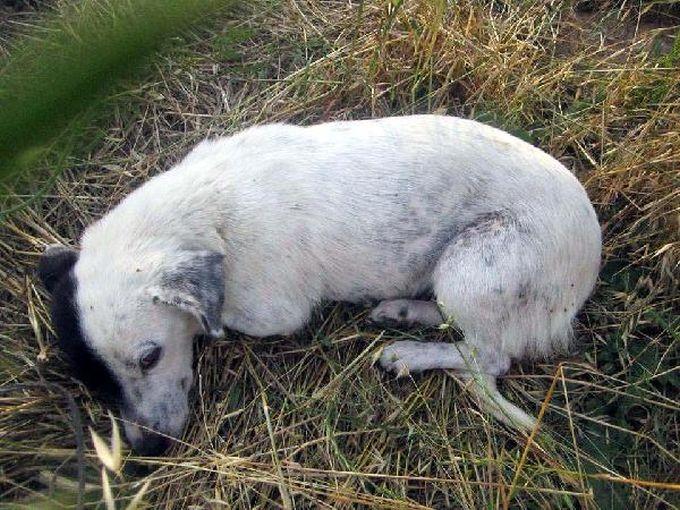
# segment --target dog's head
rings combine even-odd
[[[52,321],[60,346],[69,358],[77,376],[95,394],[120,410],[128,440],[137,452],[150,455],[162,453],[170,443],[168,437],[179,437],[188,417],[188,394],[193,380],[192,357],[194,336],[201,333],[218,338],[223,334],[221,316],[224,294],[223,255],[214,252],[189,250],[152,253],[123,260],[112,254],[95,253],[92,249],[84,249],[82,253],[62,246],[52,246],[47,249],[40,262],[38,274],[52,297]]]

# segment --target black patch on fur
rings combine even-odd
[[[72,268],[75,264],[78,258],[78,252],[72,249],[65,247],[61,248],[57,247],[50,247],[43,255],[40,260],[37,273],[45,288],[52,294],[57,284]]]
[[[94,395],[110,404],[120,404],[122,400],[122,388],[112,371],[103,359],[95,353],[85,340],[82,333],[80,320],[75,301],[76,284],[74,274],[70,271],[53,285],[51,313],[53,326],[57,334],[58,344],[69,360],[77,378],[83,382]]]
[[[531,282],[522,282],[519,286],[517,292],[517,301],[520,306],[527,306],[529,302],[531,295],[532,285],[531,287]]]
[[[168,295],[160,298],[167,303],[199,314],[202,325],[206,333],[212,336],[222,331],[223,327],[221,316],[224,302],[224,280],[223,255],[215,252],[197,252],[188,262],[181,264],[163,276],[161,286]]]

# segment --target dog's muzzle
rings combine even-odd
[[[140,438],[135,440],[131,445],[135,453],[142,456],[160,456],[168,450],[172,442],[170,438],[153,432],[146,432],[146,431],[141,434]]]

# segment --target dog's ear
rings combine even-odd
[[[38,266],[37,273],[45,288],[51,293],[56,285],[71,269],[78,259],[78,251],[62,245],[49,245],[46,249],[41,258]]]
[[[206,335],[215,338],[221,338],[224,334],[223,326],[221,318],[224,300],[224,287],[225,283],[223,262],[224,256],[220,253],[208,251],[184,251],[173,257],[168,267],[161,271],[158,285],[151,288],[152,299],[156,302],[160,302],[176,307],[193,315],[201,325]]]

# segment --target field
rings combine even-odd
[[[680,355],[680,8],[669,2],[406,1],[253,0],[159,56],[144,82],[131,84],[109,99],[106,114],[86,130],[58,178],[38,198],[29,190],[27,204],[3,216],[0,239],[0,501],[14,508],[62,508],[82,499],[88,506],[123,508],[145,486],[144,501],[152,508],[479,508],[662,509],[680,506]],[[76,244],[81,231],[149,177],[171,167],[198,140],[266,122],[308,123],[425,112],[446,113],[473,118],[502,128],[544,149],[568,166],[584,184],[598,212],[605,240],[602,270],[596,291],[577,320],[573,350],[553,359],[515,365],[501,383],[503,394],[541,419],[540,432],[529,437],[501,425],[481,412],[454,373],[439,372],[396,379],[372,365],[381,345],[398,338],[457,339],[452,330],[383,330],[367,323],[365,308],[332,303],[317,312],[314,321],[296,336],[263,342],[230,332],[225,340],[197,345],[195,400],[188,430],[165,459],[135,458],[125,451],[122,472],[102,478],[102,454],[95,453],[88,426],[108,441],[112,425],[107,413],[72,376],[53,344],[48,314],[49,299],[32,272],[46,243]],[[16,33],[38,13],[3,10],[1,19]]]

